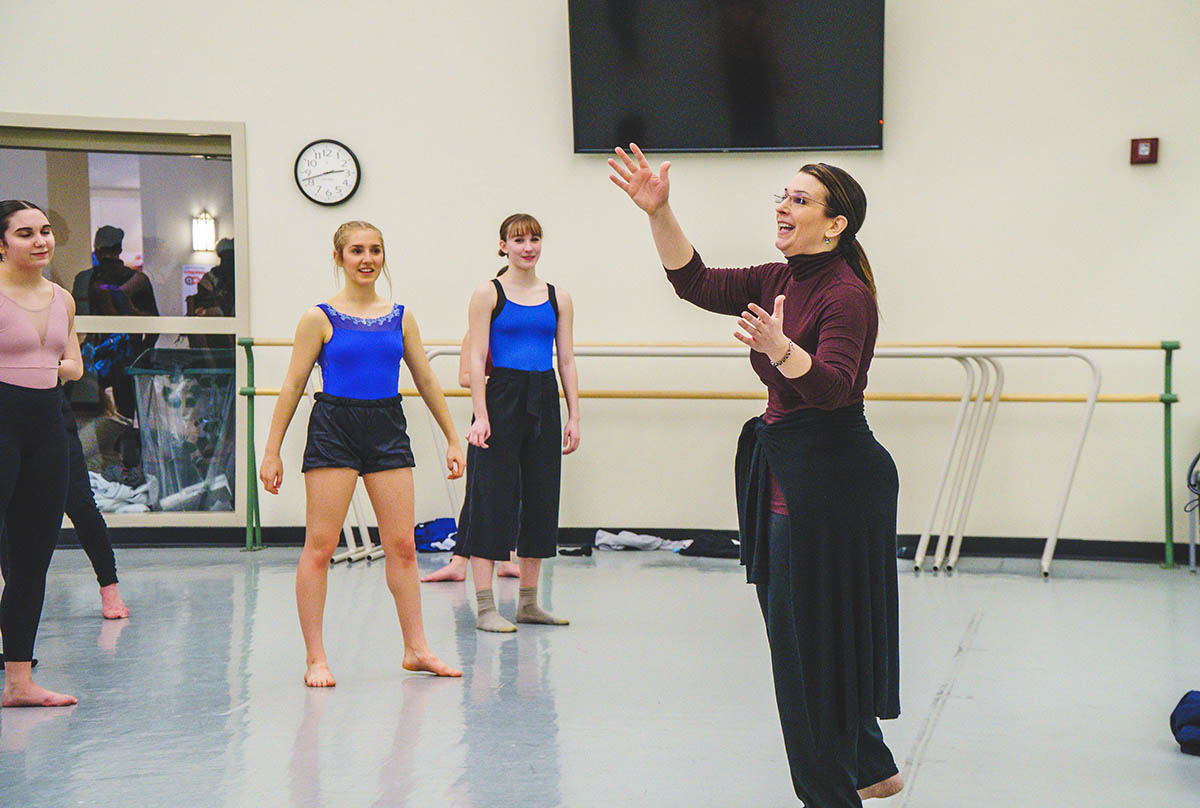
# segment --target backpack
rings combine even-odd
[[[414,535],[417,552],[437,552],[444,551],[454,548],[453,540],[457,531],[457,527],[455,519],[451,517],[442,517],[414,525]]]
[[[1181,751],[1187,754],[1200,756],[1200,691],[1193,690],[1185,694],[1172,713],[1170,719],[1170,726],[1175,739],[1180,745]]]

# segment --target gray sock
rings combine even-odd
[[[565,618],[559,618],[543,610],[537,603],[537,587],[520,587],[516,619],[517,623],[525,623],[551,625],[569,625],[569,620]]]
[[[477,605],[477,620],[476,625],[477,629],[490,632],[507,633],[515,632],[518,628],[500,615],[496,608],[494,601],[494,595],[491,589],[476,591]]]

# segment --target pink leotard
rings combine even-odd
[[[6,296],[0,293],[0,382],[29,388],[42,389],[55,387],[59,381],[58,372],[59,360],[64,354],[69,330],[67,309],[63,290],[55,285],[50,303],[44,308],[37,310],[25,309]]]

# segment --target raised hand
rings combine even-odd
[[[652,170],[645,156],[636,144],[630,143],[630,149],[633,153],[633,158],[618,146],[615,151],[621,162],[609,157],[608,162],[614,173],[609,175],[612,182],[628,194],[632,201],[645,212],[652,215],[668,203],[669,187],[668,173],[670,162],[662,162],[657,176]]]
[[[785,355],[790,340],[783,332],[783,304],[786,296],[780,295],[775,298],[773,313],[769,313],[753,302],[748,304],[748,311],[743,312],[737,323],[744,333],[734,331],[734,336],[753,350],[764,353],[774,361]]]

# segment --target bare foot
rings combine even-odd
[[[118,589],[118,585],[115,583],[99,589],[102,602],[101,613],[104,618],[112,620],[130,617],[130,610],[123,601]]]
[[[402,664],[403,668],[410,671],[429,672],[438,676],[453,677],[462,677],[462,671],[452,668],[444,663],[430,651],[420,653],[406,650]]]
[[[519,565],[511,561],[502,561],[497,564],[496,569],[498,577],[516,578],[520,578],[520,570]]]
[[[466,575],[467,561],[464,557],[455,555],[445,566],[434,572],[421,577],[421,582],[441,582],[445,581],[456,582],[465,581]]]
[[[11,686],[6,685],[0,698],[0,707],[59,707],[77,704],[78,700],[73,696],[54,692],[41,687],[31,681],[23,684]]]
[[[332,687],[337,684],[326,662],[314,662],[308,664],[304,679],[304,683],[309,687]]]
[[[859,799],[883,798],[887,798],[899,793],[904,788],[904,783],[902,775],[899,772],[886,779],[858,791]]]

